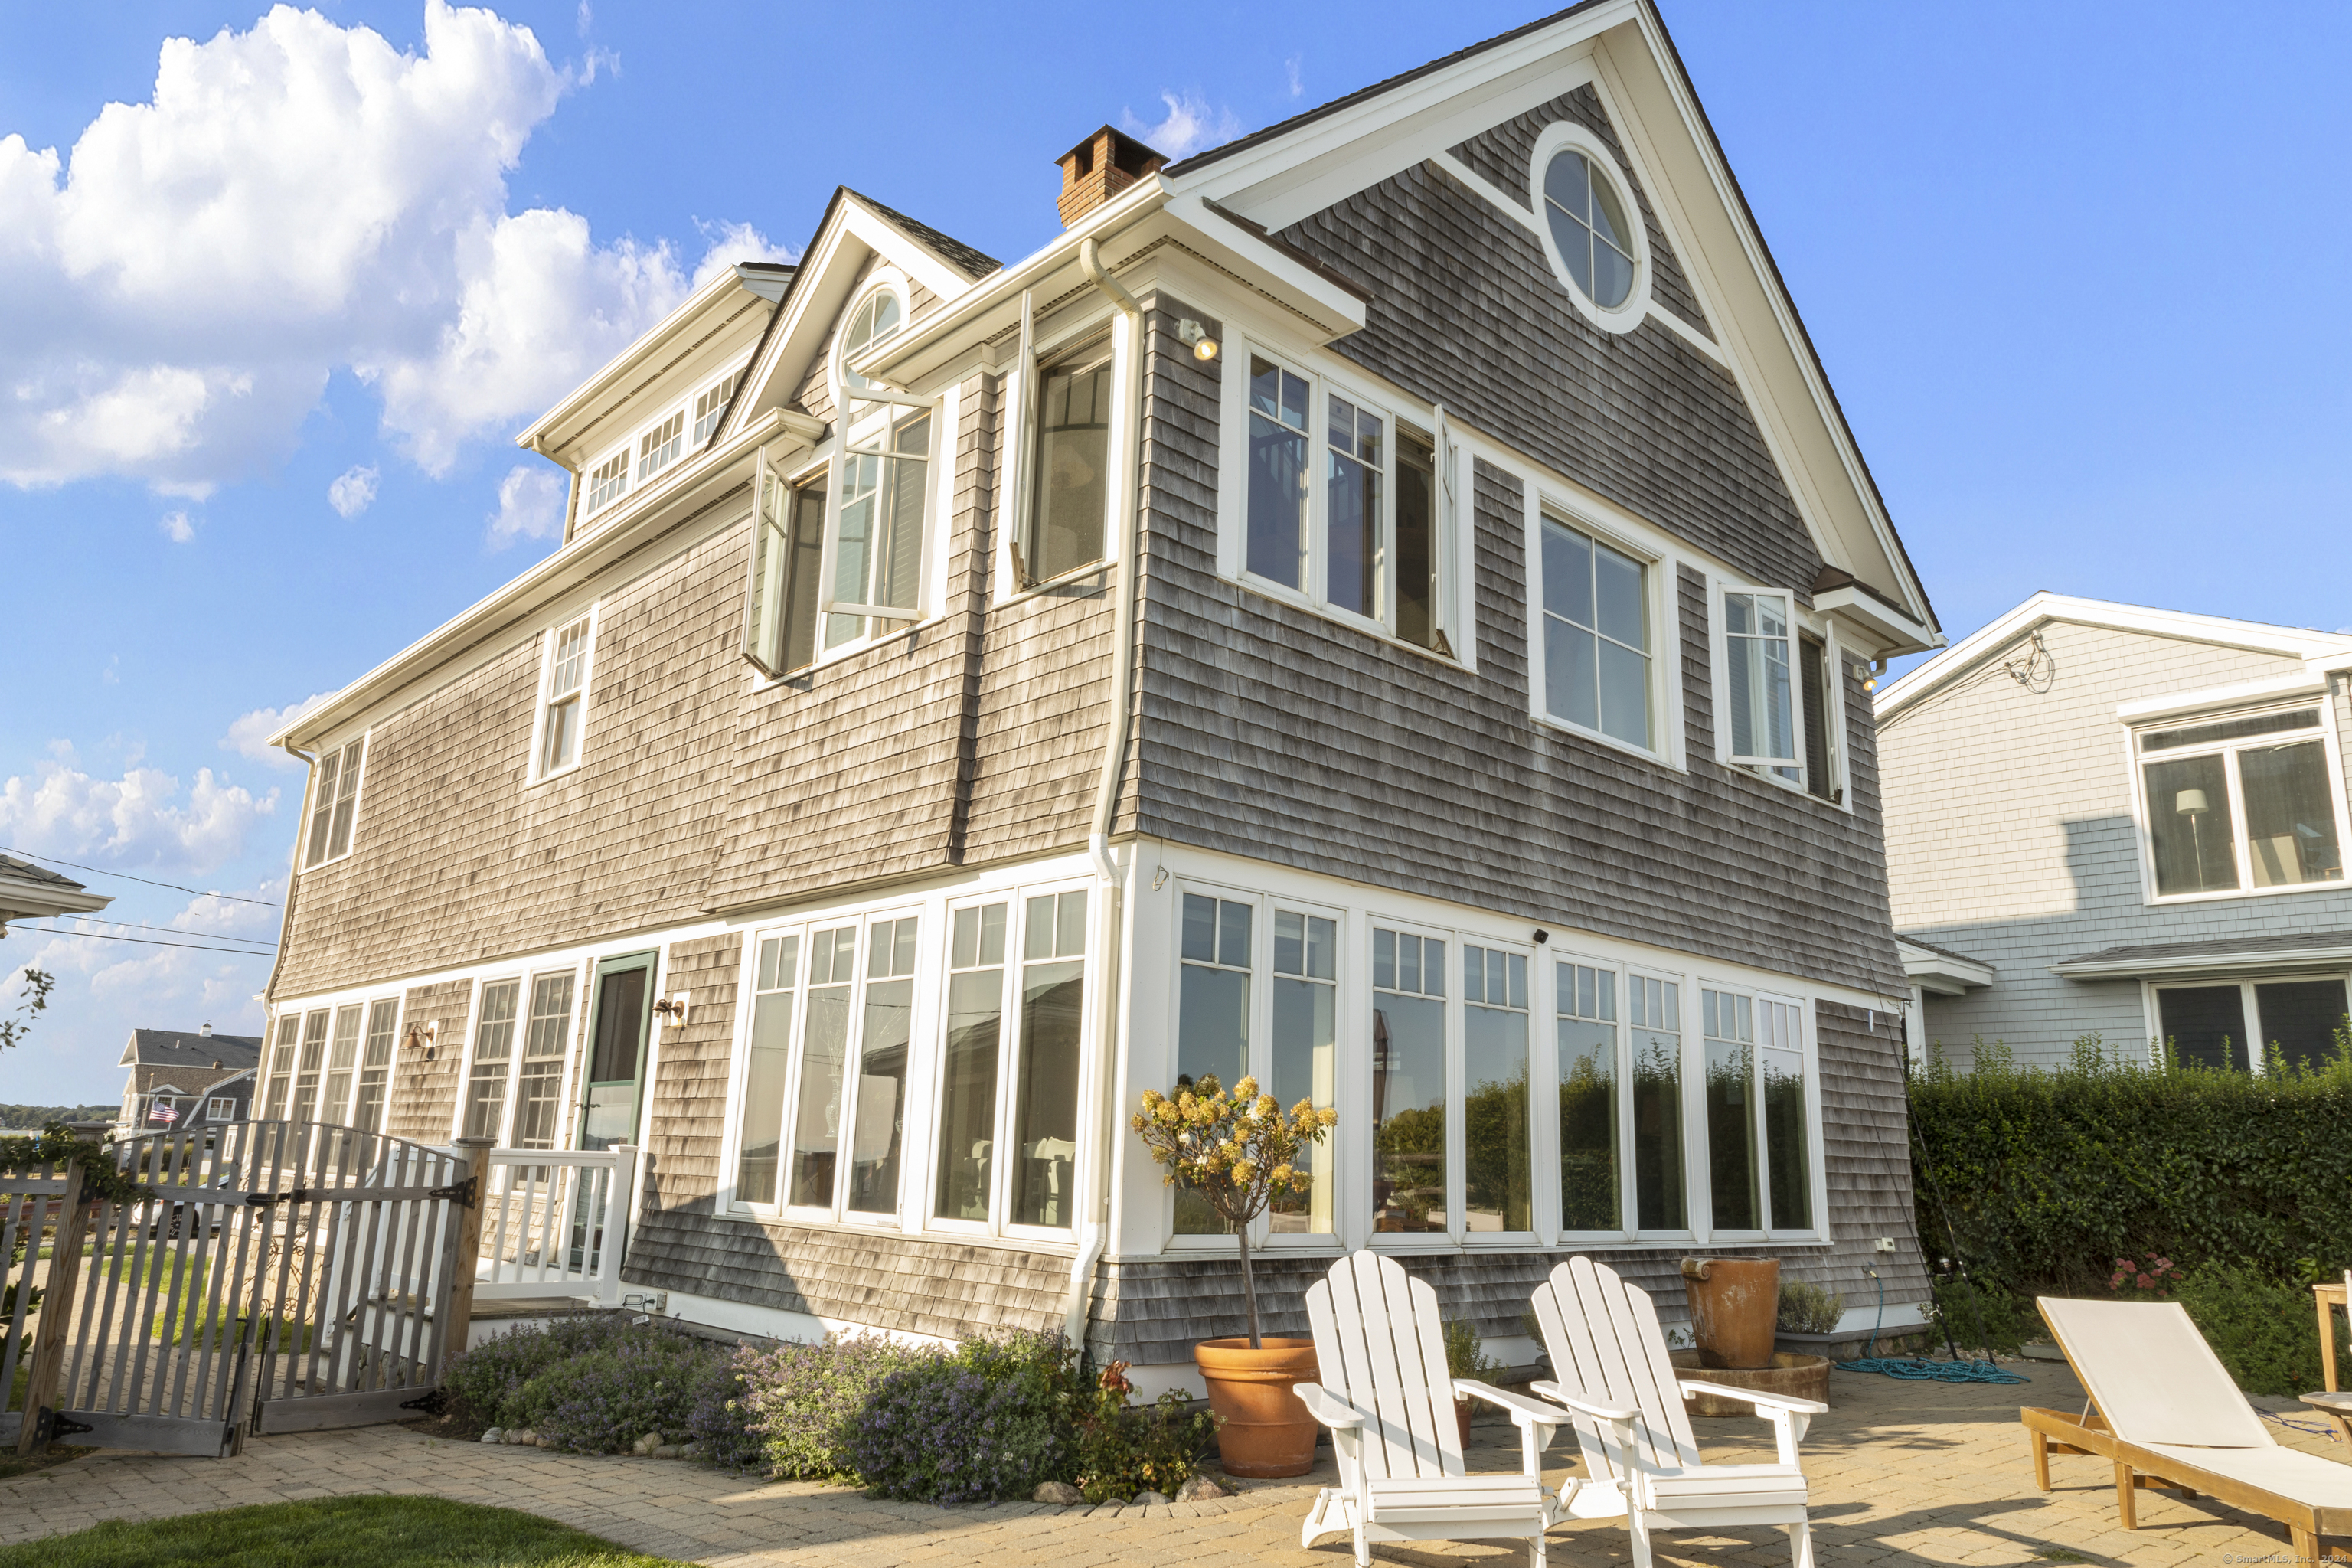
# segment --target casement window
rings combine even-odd
[[[1249,1070],[1255,909],[1252,902],[1187,891],[1181,898],[1176,1086],[1181,1090],[1212,1076],[1227,1091]],[[1176,1235],[1223,1235],[1231,1229],[1197,1194],[1181,1186],[1174,1193]]]
[[[689,446],[698,451],[706,446],[723,417],[730,399],[742,373],[739,371],[727,375],[698,394],[692,409],[693,418]]]
[[[1842,662],[1823,639],[1801,632],[1798,641],[1798,676],[1801,696],[1804,764],[1803,776],[1807,792],[1833,804],[1843,805],[1844,792],[1842,761],[1836,737],[1843,733],[1843,690],[1839,670]]]
[[[1464,1015],[1463,1082],[1464,1229],[1467,1234],[1534,1231],[1530,1104],[1528,965],[1525,954],[1465,942],[1463,945]]]
[[[2268,1070],[2273,1062],[2310,1064],[2330,1058],[2338,1049],[2339,1032],[2349,1026],[2346,976],[2335,975],[2210,979],[2150,986],[2156,1040],[2178,1063],[2261,1073]]]
[[[866,963],[857,964],[860,929],[854,923],[812,933],[787,1199],[790,1205],[869,1218],[895,1216],[898,1209],[919,921],[909,916],[870,921],[865,931]]]
[[[348,1115],[352,1081],[358,1063],[365,1008],[356,1004],[336,1009],[329,1049],[324,1091],[318,1120],[342,1123]]]
[[[1724,761],[1801,785],[1805,753],[1800,730],[1796,674],[1799,663],[1791,595],[1745,587],[1722,590],[1719,599]]]
[[[522,1054],[518,1068],[515,1110],[508,1146],[521,1149],[553,1149],[561,1131],[575,977],[571,972],[534,977]]]
[[[1567,1234],[1679,1233],[1689,1228],[1686,1163],[1683,1132],[1681,988],[1675,981],[1564,957],[1553,963],[1554,1022],[1558,1055],[1560,1224]]]
[[[918,920],[908,917],[877,922],[869,929],[862,1013],[859,1020],[857,1069],[848,1115],[850,1160],[844,1207],[855,1215],[894,1215],[898,1208],[901,1142],[904,1128],[911,1038]]]
[[[620,500],[629,489],[631,455],[629,448],[625,447],[590,470],[583,515],[593,516]]]
[[[951,915],[945,1033],[941,1062],[941,1097],[932,1211],[935,1219],[984,1224],[992,1216],[997,1163],[1000,1065],[1005,1044],[1007,900],[955,910]]]
[[[384,1105],[394,1047],[394,1037],[400,1003],[396,997],[375,1001],[370,1006],[354,1104],[352,1115],[352,1125],[362,1131],[375,1132],[383,1130]]]
[[[208,1123],[219,1124],[232,1121],[236,1119],[236,1100],[230,1096],[214,1096],[206,1100],[205,1120]]]
[[[1034,456],[1030,459],[1029,489],[1016,545],[1015,573],[1024,586],[1055,579],[1104,560],[1111,465],[1110,422],[1115,393],[1114,353],[1108,338],[1096,338],[1046,363],[1036,370]]]
[[[324,752],[317,763],[305,865],[306,869],[342,858],[351,849],[358,797],[362,777],[366,735],[362,735],[334,750]]]
[[[685,415],[683,410],[670,415],[644,432],[638,437],[635,483],[642,486],[680,457],[685,449]]]
[[[1286,1115],[1303,1101],[1318,1109],[1331,1109],[1336,1102],[1338,923],[1335,919],[1277,907],[1275,910],[1270,995],[1270,1067],[1265,1086]],[[1309,1187],[1272,1200],[1267,1216],[1270,1233],[1328,1236],[1336,1233],[1337,1163],[1335,1142],[1328,1136],[1305,1152]]]
[[[551,634],[542,687],[537,753],[537,777],[545,778],[572,768],[581,761],[586,689],[589,676],[594,617],[592,613],[558,628]]]
[[[474,1032],[471,1068],[467,1082],[461,1136],[498,1139],[503,1128],[521,981],[516,978],[485,984],[480,987],[478,1022]]]
[[[273,1121],[284,1119],[289,1102],[292,1075],[298,1051],[301,1023],[299,1014],[281,1015],[278,1022],[276,1038],[270,1050],[263,1120]]]
[[[288,1120],[299,1122],[318,1120],[320,1075],[326,1054],[331,1014],[326,1009],[309,1012],[304,1020],[300,1048],[295,1066],[291,1097],[288,1110]]]
[[[2149,884],[2158,899],[2269,892],[2342,883],[2346,824],[2342,777],[2319,706],[2308,705],[2140,730],[2133,737],[2145,822]]]
[[[1262,350],[1240,357],[1244,481],[1243,537],[1233,567],[1254,584],[1414,646],[1452,656],[1445,605],[1442,503],[1436,437],[1407,427],[1390,414],[1346,391],[1327,385]]]
[[[1813,1227],[1810,1116],[1801,1005],[1770,997],[1709,988],[1701,991],[1702,1031],[1705,1049],[1707,1187],[1714,1233],[1806,1232]]]
[[[1604,540],[1546,513],[1541,520],[1542,663],[1540,700],[1544,711],[1557,721],[1646,750],[1658,749],[1649,564]]]
[[[759,482],[742,651],[746,658],[772,678],[803,669],[816,658],[824,517],[827,504],[827,470],[820,468],[793,485],[770,467],[763,448],[755,466]]]
[[[821,646],[828,651],[920,618],[939,400],[915,397],[883,387],[847,368],[848,361],[897,333],[903,323],[903,307],[892,285],[869,292],[853,311],[837,343],[833,365],[841,451],[834,473],[820,575]]]

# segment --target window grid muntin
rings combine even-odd
[[[685,410],[679,410],[671,414],[641,435],[637,443],[638,458],[635,482],[641,485],[651,479],[680,457],[685,447]]]
[[[626,446],[590,471],[584,511],[592,516],[621,499],[629,489],[631,457],[630,449]]]

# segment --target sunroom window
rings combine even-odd
[[[1532,1232],[1531,1108],[1529,1093],[1528,961],[1520,954],[1466,942],[1463,947],[1465,1013],[1464,1080],[1465,1226],[1468,1232]]]
[[[1303,1101],[1318,1110],[1333,1107],[1336,1092],[1337,921],[1279,908],[1275,911],[1271,988],[1271,1066],[1266,1087],[1286,1114]],[[1328,1235],[1335,1232],[1336,1150],[1328,1136],[1304,1152],[1309,1187],[1273,1199],[1268,1212],[1271,1233]]]
[[[1702,991],[1702,1019],[1706,1052],[1708,1188],[1716,1231],[1763,1231],[1809,1230],[1811,1224],[1810,1152],[1801,1011],[1794,1004],[1709,989]]]
[[[396,997],[375,1001],[370,1009],[352,1124],[362,1131],[376,1131],[382,1129],[385,1096],[394,1050],[394,1040],[400,1004]]]
[[[2318,707],[2305,707],[2139,732],[2137,745],[2156,891],[2158,898],[2312,886],[2343,881],[2340,817],[2341,782],[2330,765]]]
[[[1583,531],[1548,516],[1542,521],[1543,694],[1546,710],[1553,717],[1647,750],[1654,745],[1648,570],[1644,563]]]
[[[1185,1089],[1211,1076],[1228,1090],[1247,1072],[1250,1059],[1255,907],[1249,902],[1188,891],[1181,900],[1177,1047],[1177,1087]],[[1180,1186],[1175,1194],[1176,1234],[1223,1234],[1231,1228],[1198,1196]]]
[[[1372,1052],[1373,1230],[1381,1233],[1444,1233],[1449,1229],[1448,1130],[1445,973],[1448,944],[1434,937],[1377,927],[1373,930]]]
[[[1567,959],[1553,965],[1559,1076],[1561,1224],[1567,1232],[1675,1232],[1687,1228],[1685,1148],[1682,1131],[1680,987],[1675,981]]]

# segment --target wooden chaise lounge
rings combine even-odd
[[[2039,1309],[2092,1402],[2081,1417],[2028,1405],[2020,1414],[2028,1433],[2037,1487],[2049,1491],[2051,1454],[2104,1458],[2113,1463],[2121,1525],[2137,1530],[2136,1490],[2168,1487],[2189,1498],[2201,1492],[2221,1502],[2285,1524],[2297,1557],[2307,1563],[2321,1557],[2321,1537],[2352,1535],[2352,1466],[2278,1445],[2179,1304],[2042,1299]],[[2352,1562],[2352,1553],[2330,1551],[2333,1559]]]

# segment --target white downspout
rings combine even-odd
[[[1120,520],[1119,550],[1116,569],[1109,721],[1087,847],[1099,883],[1097,952],[1102,956],[1103,1003],[1098,1027],[1104,1107],[1098,1135],[1092,1142],[1094,1165],[1066,1312],[1065,1332],[1069,1343],[1082,1348],[1094,1275],[1106,1247],[1108,1177],[1118,1106],[1108,1101],[1118,1051],[1119,999],[1118,981],[1120,877],[1107,843],[1115,812],[1129,720],[1129,705],[1140,530],[1139,486],[1141,381],[1144,327],[1142,307],[1102,266],[1097,239],[1082,241],[1077,258],[1081,271],[1119,312],[1118,359],[1122,367],[1114,417],[1121,452],[1110,515]]]

